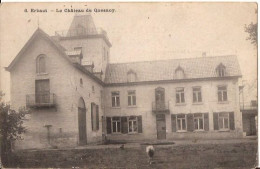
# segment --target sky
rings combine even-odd
[[[110,51],[111,63],[151,60],[157,60],[200,57],[204,51],[207,56],[228,55],[237,55],[242,73],[244,82],[250,84],[256,80],[257,76],[257,48],[246,39],[248,34],[244,32],[244,24],[256,23],[257,19],[256,11],[257,7],[257,3],[196,3],[192,3],[16,3],[2,4],[0,10],[0,42],[1,88],[6,94],[6,100],[9,100],[10,84],[10,80],[9,73],[4,70],[19,52],[27,41],[38,27],[38,26],[49,35],[54,35],[55,31],[66,30],[68,29],[73,18],[76,13],[70,12],[54,12],[58,9],[92,9],[91,14],[97,27],[102,27],[107,33],[112,45]],[[94,12],[95,7],[97,9],[115,9],[115,13],[98,13]],[[23,12],[26,8],[29,12],[31,8],[34,9],[48,9],[47,13]],[[88,14],[85,12],[79,14]]]

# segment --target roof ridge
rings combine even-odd
[[[167,59],[154,60],[148,61],[149,60],[141,61],[135,61],[129,62],[113,63],[109,63],[109,65],[125,64],[139,63],[152,62],[159,62],[166,61],[181,60],[186,60],[199,59],[203,59],[205,58],[210,59],[218,57],[225,57],[238,56],[236,55],[218,55],[216,56],[212,56],[202,57],[186,58],[169,59]]]

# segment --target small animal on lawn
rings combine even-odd
[[[146,147],[146,152],[149,158],[149,162],[148,160],[149,164],[151,164],[154,162],[152,161],[155,151],[154,147],[151,145],[150,145]]]
[[[120,149],[124,149],[124,145],[123,143],[120,147]]]

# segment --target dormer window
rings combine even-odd
[[[216,69],[216,70],[218,77],[224,77],[226,75],[226,71],[225,67],[221,62]]]
[[[130,82],[135,82],[136,80],[136,74],[133,70],[129,70],[127,74],[127,81]]]
[[[182,67],[180,66],[178,66],[175,70],[175,75],[176,79],[183,79],[184,77],[184,71]]]
[[[36,73],[38,74],[42,74],[46,73],[46,56],[44,55],[39,55],[36,60]]]

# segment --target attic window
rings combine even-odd
[[[224,77],[226,75],[226,71],[225,66],[221,63],[217,66],[216,71],[218,76],[220,77]]]
[[[42,74],[46,73],[46,56],[44,55],[39,55],[36,60],[36,73],[38,74]]]
[[[127,81],[130,82],[135,82],[136,80],[136,74],[133,70],[129,70],[127,74]]]
[[[175,75],[176,79],[183,79],[184,77],[184,71],[182,67],[180,66],[178,66],[175,70]]]

